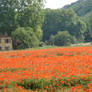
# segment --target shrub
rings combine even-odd
[[[17,49],[22,49],[35,47],[39,45],[40,41],[40,39],[34,31],[34,29],[29,27],[23,28],[25,27],[19,27],[21,28],[17,28],[12,34],[12,36],[14,44],[14,48]]]
[[[53,35],[51,36],[49,41],[51,42],[49,43],[59,46],[66,46],[71,44],[71,36],[68,31],[60,31],[55,35]]]

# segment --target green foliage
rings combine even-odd
[[[84,20],[86,22],[87,28],[87,29],[85,33],[85,41],[88,42],[92,41],[92,18],[88,18]]]
[[[71,35],[71,39],[74,38],[74,40],[72,40],[72,43],[75,43],[84,42],[84,40],[87,42],[92,41],[92,0],[78,0],[77,2],[73,3],[70,5],[68,5],[61,9],[51,10],[53,9],[48,9],[44,10],[45,16],[45,20],[43,26],[43,41],[48,40],[49,40],[50,36],[52,40],[53,38],[54,37],[50,35],[54,35],[60,30],[67,30]]]
[[[66,46],[71,44],[71,36],[68,31],[60,31],[56,34],[57,35],[51,36],[50,41],[52,44],[59,46]]]
[[[51,35],[55,35],[59,30],[67,30],[72,36],[76,36],[74,37],[76,38],[78,42],[82,42],[84,39],[84,33],[86,30],[86,26],[85,22],[80,19],[75,12],[71,9],[67,10],[69,9],[61,9],[63,10],[59,9],[54,10],[48,9],[46,9],[45,12],[45,20],[43,26],[43,41],[48,40],[49,39]]]
[[[39,89],[43,90],[47,90],[49,92],[53,91],[52,90],[56,92],[56,90],[58,90],[64,88],[64,89],[67,88],[76,87],[74,86],[82,85],[82,88],[86,88],[87,90],[88,86],[88,83],[91,81],[89,79],[87,80],[84,79],[86,78],[82,79],[81,78],[75,79],[77,78],[73,79],[64,78],[60,79],[54,79],[56,78],[50,80],[44,79],[30,79],[32,80],[28,79],[25,79],[20,82],[17,82],[17,85],[20,86],[24,87],[26,89],[30,89],[34,90],[38,89],[39,91]]]
[[[15,41],[14,45],[16,49],[21,49],[28,48],[35,47],[39,45],[40,41],[41,37],[40,39],[41,34],[38,34],[37,36],[36,31],[39,33],[41,33],[41,29],[39,30],[40,29],[34,30],[33,28],[27,27],[23,28],[25,27],[19,27],[21,28],[17,28],[13,33],[12,31],[12,36],[14,43]],[[38,37],[38,35],[39,35],[39,36]]]
[[[17,83],[18,85],[23,87],[27,89],[33,89],[31,90],[39,89],[43,89],[45,85],[48,85],[49,83],[49,81],[45,81],[44,79],[31,79],[33,80],[28,79],[24,79],[21,84],[19,82]]]
[[[49,40],[49,44],[52,45],[54,45],[54,40],[55,36],[53,35],[51,35]]]
[[[30,27],[34,28],[36,26],[40,26],[41,28],[43,21],[44,17],[42,9],[37,8],[39,7],[32,6],[34,7],[28,7],[23,10],[19,12],[18,19],[17,19],[19,23],[20,26],[23,27]]]
[[[15,11],[17,4],[16,6],[17,2],[16,0],[6,0],[8,1],[4,0],[0,0],[0,34],[5,34],[3,33],[7,32],[9,36],[11,33],[11,31],[15,30],[16,27],[15,18],[14,18],[16,14],[16,11]]]
[[[77,44],[78,42],[76,37],[75,36],[71,36],[71,39],[70,37],[72,44]]]
[[[90,13],[91,11],[92,13],[92,0],[78,0],[77,2],[73,3],[70,5],[63,7],[65,8],[69,8],[67,9],[71,8],[80,16],[85,16],[85,15]]]
[[[73,3],[70,5],[64,7],[64,8],[69,9],[73,9],[77,14],[78,15],[80,16],[82,20],[86,23],[87,27],[85,34],[85,41],[88,42],[92,41],[92,0],[78,0],[77,2]]]
[[[8,1],[4,0],[0,0],[0,34],[3,34],[7,33],[10,37],[12,33],[13,34],[14,46],[15,47],[18,49],[20,48],[24,48],[37,46],[39,42],[41,39],[42,35],[42,31],[41,29],[44,17],[42,9],[43,9],[43,6],[44,0],[6,0]],[[23,27],[22,28],[23,31],[21,31],[19,27]],[[19,42],[17,37],[19,37],[20,41]],[[18,42],[18,43],[16,42],[17,40]],[[27,38],[28,35],[28,40]],[[24,39],[23,41],[21,40]],[[16,46],[17,43],[17,48]],[[24,26],[24,30],[23,28]],[[18,31],[19,29],[19,33]],[[23,38],[24,37],[26,38]]]
[[[39,45],[41,47],[43,47],[47,45],[45,43],[41,41]]]
[[[78,86],[79,85],[83,86],[81,88],[81,89],[84,88],[88,89],[88,84],[91,83],[92,83],[92,79],[90,78],[82,78],[82,79],[79,77],[72,76],[74,77],[70,78],[70,79],[65,77],[61,79],[51,78],[53,79],[23,79],[15,81],[11,81],[9,82],[5,80],[4,81],[0,81],[0,90],[5,88],[9,89],[12,88],[16,88],[17,89],[19,87],[26,89],[30,89],[30,92],[32,90],[36,91],[34,90],[38,90],[38,92],[42,91],[43,92],[45,90],[47,90],[49,92],[54,91],[52,92],[57,92],[57,90],[69,88]],[[8,92],[10,92],[9,90]]]

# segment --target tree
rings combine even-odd
[[[13,40],[15,43],[14,44],[14,48],[17,49],[22,49],[34,47],[38,46],[40,42],[40,39],[41,34],[39,34],[40,36],[38,37],[36,33],[35,35],[34,29],[29,27],[24,27],[26,28],[23,27],[19,27],[21,28],[17,28],[14,32],[13,30],[12,35]],[[41,30],[38,29],[38,32],[40,33]]]
[[[60,14],[59,11],[59,10],[45,9],[44,12],[44,22],[42,27],[43,31],[43,41],[49,40],[49,39],[51,35],[55,35],[57,30],[59,29],[57,25],[57,21],[58,23],[57,18],[59,19],[59,16],[56,15]],[[56,18],[56,16],[57,16],[57,17]]]
[[[15,18],[16,11],[15,13],[16,5],[17,1],[15,0],[0,0],[0,34],[5,34],[3,33],[7,32],[9,36],[12,30],[15,30],[16,26],[14,16]]]
[[[7,33],[10,37],[12,33],[12,36],[14,40],[14,46],[15,48],[17,43],[17,48],[19,47],[20,48],[25,48],[37,46],[42,37],[42,31],[41,29],[43,21],[43,17],[44,17],[42,9],[43,9],[43,6],[44,0],[0,0],[0,33],[3,34]],[[20,38],[19,42],[17,42],[18,38],[16,37],[20,37]],[[23,36],[25,37],[23,41],[22,42]],[[28,35],[28,40],[27,38]]]
[[[49,44],[52,45],[54,45],[54,41],[55,37],[54,35],[51,35],[49,40]]]
[[[88,42],[92,41],[92,18],[91,17],[87,18],[83,17],[85,18],[86,26],[87,24],[87,29],[85,33],[85,41]]]
[[[21,11],[20,12],[18,16],[18,20],[17,18],[19,25],[19,26],[24,27],[32,27],[32,28],[36,26],[40,26],[41,28],[44,18],[44,17],[42,9],[37,8],[39,7],[31,6],[33,7],[28,7]]]
[[[85,33],[85,42],[89,42],[92,41],[92,0],[78,0],[77,2],[73,3],[70,5],[64,7],[64,8],[69,9],[73,9],[76,13],[79,17],[80,15],[80,17],[82,20],[83,21],[86,23],[87,27]]]
[[[27,28],[29,25],[35,24],[35,25],[37,24],[38,25],[38,20],[39,22],[40,26],[41,25],[43,20],[41,21],[39,21],[41,19],[42,15],[42,11],[41,11],[42,9],[44,0],[0,0],[0,33],[3,34],[6,32],[9,34],[7,35],[11,35],[11,32],[15,30],[16,28],[20,26],[21,27],[25,26],[24,25],[25,24],[26,24]],[[21,21],[21,24],[19,20],[19,19],[23,19],[25,21]],[[27,21],[26,20],[31,22],[28,22],[30,23],[26,22]],[[29,24],[27,25],[26,23],[28,23]],[[35,17],[37,18],[34,18]],[[22,24],[23,23],[23,26]]]
[[[51,41],[50,39],[51,43],[55,42],[54,43],[54,45],[61,46],[66,46],[71,44],[71,36],[68,31],[60,31],[55,35],[54,36],[54,37],[51,36]],[[53,38],[53,41],[52,39]]]
[[[85,25],[84,21],[82,21],[72,9],[61,9],[63,10],[59,9],[53,10],[48,9],[46,10],[45,11],[45,19],[42,29],[43,27],[43,42],[45,40],[49,40],[49,39],[51,35],[55,35],[58,31],[59,30],[68,30],[68,31],[73,37],[74,35],[76,39],[80,42],[82,42],[84,39],[84,34],[86,30],[86,23]]]

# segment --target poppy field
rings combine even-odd
[[[58,48],[45,49],[35,50],[29,50],[11,51],[6,51],[0,52],[0,92],[92,92],[92,46],[86,46],[82,47],[76,47]]]

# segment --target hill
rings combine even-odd
[[[70,5],[65,6],[64,8],[71,8],[80,16],[92,16],[92,0],[78,0],[77,2],[73,3]]]
[[[77,2],[73,3],[70,5],[65,6],[64,8],[67,9],[72,9],[76,12],[74,13],[77,13],[78,17],[79,15],[80,17],[84,22],[85,20],[85,22],[87,25],[87,27],[85,35],[85,41],[92,41],[92,0],[78,0]]]

